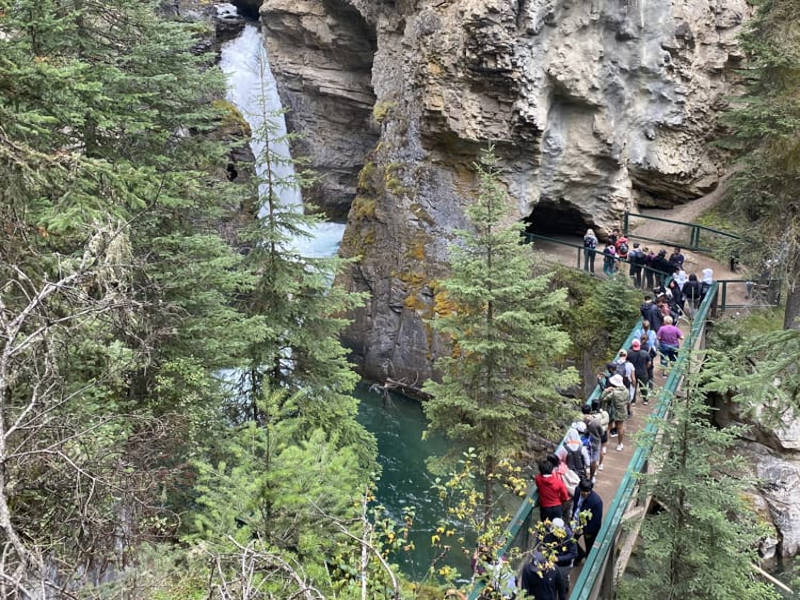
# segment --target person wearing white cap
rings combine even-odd
[[[609,408],[609,413],[613,412],[612,418],[615,422],[618,434],[618,444],[615,450],[620,451],[624,451],[624,422],[628,419],[627,406],[629,399],[629,392],[625,387],[622,375],[616,374],[609,379],[610,387],[603,391],[601,398],[601,404],[605,407],[607,404]]]

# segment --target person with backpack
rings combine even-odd
[[[586,424],[581,421],[572,424],[566,435],[560,454],[562,455],[569,469],[576,473],[581,480],[589,477],[590,458],[589,454],[582,441],[579,429],[586,429]]]
[[[563,518],[563,514],[562,505],[569,500],[570,496],[564,483],[561,477],[554,473],[554,465],[548,460],[543,460],[538,463],[539,472],[534,479],[539,496],[540,514],[541,521],[550,520],[557,518]]]
[[[614,245],[616,250],[617,255],[620,260],[627,260],[629,252],[629,240],[623,233],[616,241]]]
[[[577,543],[572,530],[562,519],[554,519],[549,529],[543,538],[543,543],[546,548],[555,555],[556,568],[561,572],[562,582],[562,587],[561,592],[565,598],[568,597],[570,580],[570,572],[573,566],[574,561],[578,555]]]
[[[595,262],[596,250],[598,242],[596,235],[591,228],[588,228],[583,240],[584,248],[584,270],[591,273],[595,273]]]
[[[653,262],[653,267],[655,271],[654,277],[656,285],[664,286],[667,278],[672,274],[672,266],[669,262],[666,256],[666,250],[660,249]]]
[[[641,288],[642,284],[642,270],[645,260],[645,254],[640,248],[640,243],[633,243],[633,250],[629,253],[628,258],[630,265],[630,275],[633,280],[635,287]]]
[[[602,449],[604,435],[607,443],[607,436],[604,430],[600,414],[592,415],[589,405],[583,405],[582,410],[584,416],[583,421],[586,427],[585,434],[582,434],[582,439],[589,455],[590,463],[590,477],[594,481],[597,471],[602,463],[603,458]],[[588,445],[584,439],[585,435],[588,439]],[[606,419],[606,426],[608,421]]]
[[[656,332],[662,322],[660,312],[658,306],[653,301],[652,296],[648,295],[645,295],[643,304],[640,307],[640,313],[642,316],[643,320],[649,321],[652,327]]]
[[[627,355],[628,362],[634,366],[636,380],[635,389],[638,389],[640,396],[644,405],[648,405],[649,387],[649,369],[651,362],[649,352],[641,347],[641,343],[640,339],[634,339]],[[635,394],[633,402],[635,403]]]
[[[699,301],[702,302],[705,296],[708,292],[714,283],[713,278],[713,271],[710,267],[702,270],[702,277],[700,285],[700,294]]]
[[[633,365],[628,361],[627,350],[623,348],[619,352],[616,361],[616,372],[622,376],[624,384],[629,394],[629,398],[627,408],[627,413],[630,418],[631,414],[631,405],[635,397],[636,384],[635,369]]]
[[[606,276],[611,277],[614,273],[616,269],[616,252],[615,247],[607,243],[603,251],[604,258],[603,267],[603,271]]]
[[[685,310],[685,304],[684,295],[676,279],[672,279],[669,283],[667,289],[670,307],[673,312],[679,315],[683,314]]]
[[[682,289],[684,296],[688,302],[687,307],[689,310],[691,316],[698,307],[700,296],[700,284],[695,273],[689,275],[688,280],[684,285]]]
[[[616,450],[620,452],[624,450],[624,423],[628,419],[627,406],[629,399],[629,394],[625,386],[621,375],[615,374],[609,380],[611,387],[607,388],[602,394],[601,399],[601,405],[608,410],[610,416],[613,410],[613,419],[617,430],[616,434],[611,433],[611,437],[618,436],[618,443]]]

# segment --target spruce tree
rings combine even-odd
[[[229,300],[251,285],[238,255],[218,234],[218,224],[238,204],[237,191],[223,178],[231,146],[214,133],[224,117],[211,101],[224,94],[223,80],[211,57],[195,52],[201,27],[166,20],[158,14],[159,2],[0,0],[0,222],[0,353],[3,357],[0,379],[0,463],[0,510],[4,539],[18,542],[3,563],[21,589],[69,580],[79,587],[82,579],[126,566],[140,540],[170,534],[177,522],[168,506],[182,491],[187,459],[201,452],[222,420],[218,409],[223,393],[213,374],[242,355],[244,335],[252,326]]]
[[[746,94],[735,103],[727,118],[732,134],[724,143],[739,152],[739,160],[728,196],[733,210],[745,224],[740,252],[745,260],[759,269],[766,269],[772,277],[785,278],[788,291],[784,321],[784,328],[800,328],[800,240],[800,102],[797,91],[800,86],[800,23],[797,18],[800,5],[799,0],[763,0],[757,3],[756,13],[741,39],[747,58],[742,72],[746,88]]]
[[[735,455],[733,447],[740,430],[736,428],[716,428],[711,421],[711,413],[696,375],[690,379],[684,397],[674,398],[671,418],[659,422],[661,435],[654,448],[652,462],[659,468],[642,479],[643,493],[652,494],[659,504],[659,510],[645,519],[641,533],[643,562],[642,577],[623,582],[622,598],[652,598],[658,600],[681,600],[685,598],[714,598],[736,600],[766,600],[779,597],[772,587],[756,579],[752,566],[758,562],[757,545],[763,534],[745,500],[744,493],[749,484],[742,458]]]
[[[247,295],[243,309],[247,314],[264,319],[264,326],[250,336],[246,353],[247,365],[241,372],[241,387],[249,398],[250,418],[259,422],[258,400],[264,388],[282,388],[298,392],[297,411],[310,431],[320,428],[346,443],[360,442],[365,465],[370,461],[374,444],[361,426],[356,423],[357,401],[352,394],[358,377],[347,360],[347,352],[337,337],[348,322],[342,314],[361,303],[362,295],[347,292],[333,281],[343,263],[338,257],[305,256],[299,247],[313,235],[322,222],[314,207],[300,205],[300,192],[312,181],[302,159],[293,159],[287,152],[293,134],[282,133],[279,122],[284,116],[282,110],[270,111],[267,105],[266,79],[262,71],[262,89],[258,104],[260,126],[251,133],[260,142],[261,154],[255,158],[263,167],[252,180],[260,198],[261,209],[256,224],[241,235],[250,245],[244,264],[256,280],[252,293]]]
[[[465,210],[473,229],[458,232],[459,244],[451,247],[451,274],[441,285],[453,307],[453,312],[433,319],[432,326],[452,342],[452,352],[436,361],[441,374],[441,382],[429,381],[424,388],[434,397],[423,405],[429,422],[428,431],[440,432],[456,443],[453,454],[457,458],[461,445],[474,447],[481,462],[484,480],[483,504],[488,523],[493,503],[493,476],[500,460],[518,453],[525,445],[526,436],[531,430],[554,435],[568,410],[568,404],[557,390],[574,384],[577,379],[574,369],[559,367],[558,361],[570,347],[569,336],[556,325],[559,312],[565,308],[566,290],[550,290],[548,275],[533,276],[534,257],[532,247],[520,244],[521,224],[509,224],[507,193],[503,187],[492,151],[487,151],[476,166],[479,182],[478,197]]]

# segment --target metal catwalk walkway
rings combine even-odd
[[[570,600],[588,600],[611,598],[616,582],[624,570],[633,548],[642,521],[647,513],[648,501],[642,502],[637,492],[636,474],[647,470],[650,448],[635,444],[636,433],[646,430],[652,434],[657,433],[661,421],[668,415],[672,397],[676,394],[689,367],[690,349],[697,349],[703,346],[706,322],[719,290],[719,284],[715,283],[699,308],[691,324],[680,323],[686,339],[678,359],[673,365],[667,377],[662,377],[660,365],[656,363],[655,374],[656,391],[647,407],[638,402],[634,407],[633,417],[626,423],[625,450],[616,452],[616,438],[610,438],[602,472],[598,470],[595,488],[603,500],[603,524],[592,549],[582,567],[573,569],[570,578]],[[538,495],[533,484],[505,533],[505,543],[500,552],[498,558],[514,547],[526,552],[530,538],[529,529],[538,516]],[[642,324],[638,321],[621,347],[627,349]],[[482,586],[476,584],[469,596],[470,600],[478,600]],[[599,385],[585,401],[590,404],[600,393]]]

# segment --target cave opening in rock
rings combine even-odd
[[[260,16],[259,13],[260,0],[232,0],[232,4],[237,8],[240,15],[251,20],[258,21]]]
[[[541,235],[574,235],[583,236],[588,228],[593,226],[576,207],[563,199],[555,199],[542,197],[529,216],[524,219],[526,226],[526,231]]]

